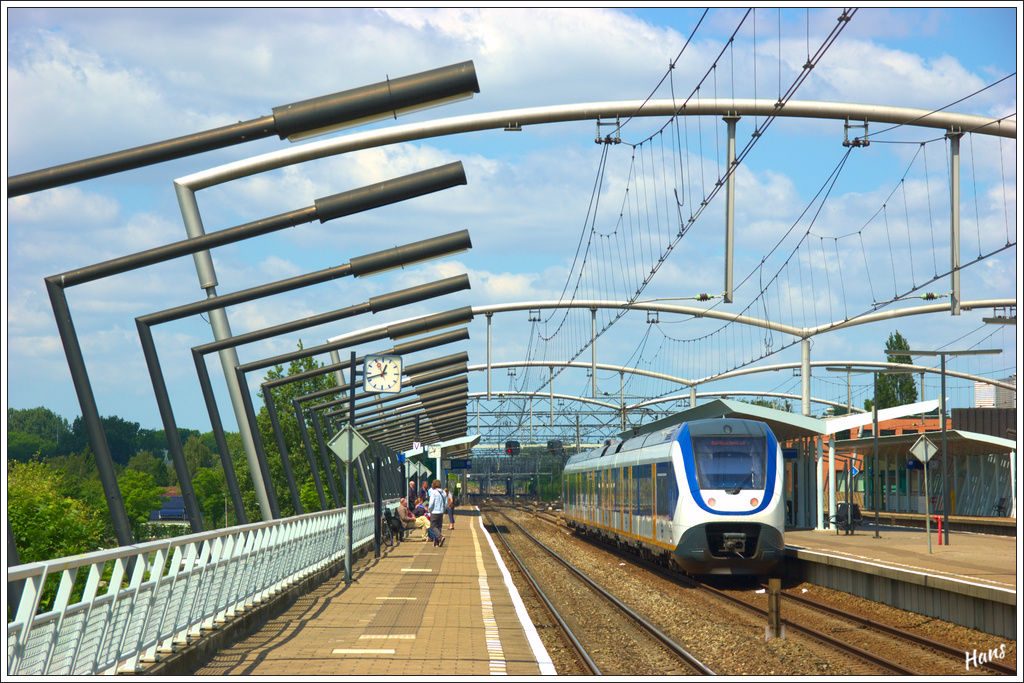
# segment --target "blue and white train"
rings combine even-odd
[[[782,450],[766,423],[740,419],[721,418],[685,422],[575,455],[568,460],[563,472],[563,518],[569,526],[636,549],[643,556],[666,560],[690,574],[771,574],[784,555],[784,525],[785,517]]]

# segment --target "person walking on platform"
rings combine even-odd
[[[430,526],[431,530],[434,535],[434,547],[443,546],[445,539],[441,532],[441,526],[447,501],[446,495],[441,488],[441,480],[435,479],[429,492],[430,497],[427,507],[430,514]]]
[[[423,500],[425,505],[429,500],[429,493],[430,489],[428,484],[426,480],[424,480],[419,490],[418,491],[417,496]]]
[[[453,531],[455,522],[454,517],[455,502],[454,497],[449,488],[445,488],[444,491],[446,498],[448,515],[450,524],[448,529]]]
[[[409,505],[413,505],[418,495],[418,491],[415,478],[410,478],[409,484],[407,498]]]

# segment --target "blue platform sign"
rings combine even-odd
[[[782,448],[783,459],[798,459],[798,449],[792,448]]]
[[[451,463],[450,470],[471,469],[471,461],[468,459],[462,459],[460,460],[452,460]]]

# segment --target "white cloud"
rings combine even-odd
[[[678,24],[665,27],[616,10],[479,9],[77,10],[14,8],[10,13],[8,83],[9,145],[9,164],[18,172],[262,116],[273,106],[470,59],[476,64],[482,90],[473,101],[424,113],[397,123],[536,105],[642,98],[649,94],[687,38],[678,14],[664,15]],[[318,221],[213,251],[220,294],[347,262],[351,257],[466,228],[475,248],[457,257],[362,280],[351,278],[229,309],[234,334],[336,309],[384,293],[468,271],[474,289],[433,301],[245,346],[242,360],[294,350],[296,336],[311,344],[331,335],[386,321],[472,304],[559,298],[582,234],[614,235],[623,207],[634,143],[661,121],[634,121],[626,126],[627,144],[611,147],[596,219],[590,202],[603,148],[594,144],[594,122],[530,127],[519,133],[489,132],[394,145],[301,164],[206,189],[198,195],[208,233],[308,206],[316,199],[461,159],[470,184],[322,225]],[[12,364],[48,362],[62,387],[69,384],[41,279],[49,275],[184,238],[169,179],[288,145],[275,139],[8,201],[8,351]],[[947,13],[863,9],[799,90],[797,97],[938,108],[978,88],[991,76],[967,65],[968,45],[919,49],[920,35],[948,36]],[[873,223],[850,243],[851,260],[842,264],[851,309],[871,304],[863,262],[887,271],[877,291],[893,288],[888,237],[914,241],[915,268],[930,272],[931,231],[945,232],[945,154],[929,150],[930,186],[916,170],[898,185],[913,153],[909,147],[875,145],[858,151],[814,225],[815,239],[838,237],[860,230],[887,201],[891,234]],[[793,234],[763,270],[774,275],[810,222],[797,221],[841,153],[842,123],[778,119],[739,169],[737,276],[755,273],[745,291],[759,290],[759,259],[792,227]],[[115,372],[137,386],[147,385],[131,317],[202,298],[191,257],[76,288],[68,296],[93,372]],[[964,212],[966,249],[975,250],[978,219],[985,251],[1016,235],[1016,142],[975,137],[962,152],[972,151],[969,195],[977,182],[978,208]],[[643,298],[687,296],[721,287],[722,192],[656,276]],[[781,79],[778,41],[763,12],[758,18],[757,96],[770,98],[797,75],[808,49],[803,18],[784,15]],[[739,20],[743,10],[713,10],[671,76],[677,94],[688,94]],[[837,279],[830,290],[821,277],[830,261],[816,257],[802,274],[816,284],[799,292],[796,270],[780,285],[782,310],[806,308],[810,318],[838,305]],[[587,281],[579,296],[609,296],[632,290],[651,264],[616,261],[607,244],[590,255],[604,280]],[[192,391],[195,382],[186,348],[213,338],[203,322],[179,323],[160,340],[161,356],[183,359],[168,370]],[[1011,251],[963,271],[975,288],[1003,296],[1016,287],[1016,252]],[[718,93],[752,94],[749,29],[733,48],[738,81],[732,84],[724,61],[716,71]],[[495,348],[507,358],[523,358],[530,343],[525,312],[500,323]],[[704,190],[718,172],[722,126],[718,120],[685,152],[710,170]],[[623,322],[599,342],[602,355],[632,355],[645,328]],[[589,336],[589,312],[583,311],[544,350],[553,357],[570,353]],[[1016,97],[1004,86],[957,106],[972,113],[1016,111]],[[811,11],[811,48],[835,25],[835,10]],[[476,321],[470,348],[480,357],[484,322]],[[658,249],[672,235],[662,210]],[[835,334],[840,353],[862,348]],[[12,396],[28,395],[23,377],[12,384]],[[679,336],[708,327],[689,320]],[[651,346],[635,363],[655,362]],[[747,117],[739,127],[748,136],[754,119]],[[949,259],[941,243],[935,253],[940,263]]]

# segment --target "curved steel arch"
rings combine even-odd
[[[641,100],[597,102],[515,109],[439,119],[433,121],[400,125],[342,136],[286,149],[227,164],[176,179],[174,185],[192,192],[261,172],[333,155],[397,143],[492,129],[517,128],[527,125],[632,117],[719,115],[744,115],[851,120],[908,125],[963,133],[970,132],[1009,138],[1016,138],[1016,122],[975,115],[901,107],[852,103],[791,100],[780,108],[776,100],[741,98],[703,100],[683,105],[673,100]]]
[[[674,382],[687,386],[697,384],[693,381],[670,375],[640,369],[601,363],[594,364],[570,361],[503,361],[503,362],[481,365],[471,365],[467,367],[467,371],[485,371],[489,369],[499,369],[519,367],[563,367],[579,369],[591,369],[595,367],[600,370],[621,372]],[[543,395],[538,392],[527,392],[538,396]],[[509,392],[492,392],[492,394],[505,393]]]
[[[812,367],[838,367],[853,366],[861,368],[868,367],[876,367],[882,369],[897,369],[919,373],[940,374],[940,369],[931,367],[882,361],[816,361],[808,364]],[[740,369],[719,375],[695,381],[696,384],[714,380],[724,379],[761,372],[798,368],[802,363],[786,363],[769,366],[762,366]],[[989,378],[955,371],[945,370],[946,376],[984,383],[1016,392],[1016,386]]]
[[[544,308],[620,308],[666,312],[714,318],[785,332],[805,340],[816,335],[848,327],[901,317],[949,311],[946,304],[932,304],[869,314],[846,321],[808,328],[798,328],[748,316],[743,316],[691,306],[646,302],[633,303],[597,300],[579,300],[570,302],[556,301],[517,302],[472,307],[474,315],[483,314],[490,318],[494,313],[519,311]],[[740,375],[761,372],[766,367],[773,370],[800,366],[803,364],[786,364],[741,369],[697,379],[685,379],[648,371],[596,363],[596,355],[590,364],[576,363],[532,362],[539,366],[586,367],[595,373],[599,369],[638,374],[680,383],[693,389],[696,385]],[[1016,299],[990,299],[959,302],[962,310],[1016,306]],[[995,380],[958,373],[954,375],[947,370],[947,375],[971,379],[1016,391],[1016,387]],[[490,345],[488,341],[486,370],[489,378],[491,367],[528,366],[527,362],[508,364],[493,364],[490,357]],[[809,366],[837,365],[837,362],[813,362]],[[920,366],[912,366],[922,372],[937,372],[937,370]],[[878,363],[880,368],[896,364]],[[548,384],[544,380],[537,392]],[[481,366],[473,366],[469,369],[479,370]],[[804,399],[811,400],[809,394]]]
[[[632,303],[621,301],[595,300],[576,300],[572,301],[548,301],[516,302],[472,307],[474,315],[545,308],[609,308],[664,312],[718,319],[773,330],[804,339],[820,334],[848,327],[901,317],[949,311],[949,304],[930,304],[867,314],[846,320],[810,327],[797,327],[759,318],[692,306],[660,303],[653,301]],[[1016,298],[966,301],[960,303],[961,309],[992,308],[1016,306]]]
[[[604,401],[600,401],[595,399],[565,394],[538,394],[533,392],[511,391],[503,391],[499,392],[492,392],[492,396],[499,399],[508,397],[521,398],[552,398],[565,401],[572,401],[596,405],[610,410],[619,411],[621,406]],[[469,392],[466,398],[486,399],[486,392]]]

